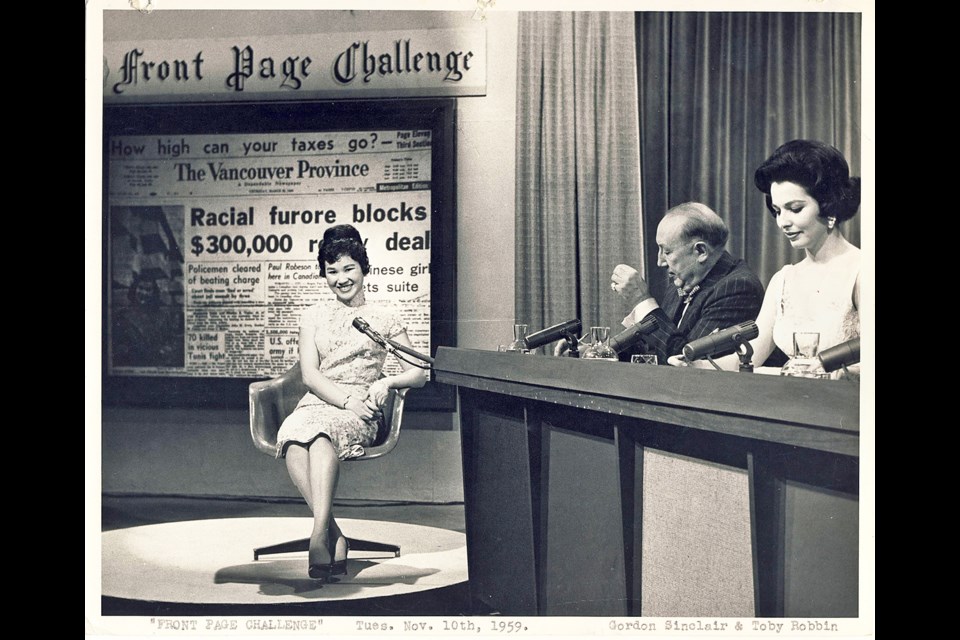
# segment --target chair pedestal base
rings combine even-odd
[[[254,549],[254,560],[258,560],[261,555],[265,555],[296,552],[303,552],[309,550],[309,538],[295,540],[257,548]],[[367,551],[393,553],[395,558],[400,556],[400,547],[396,545],[372,541],[361,540],[347,537],[350,551]]]

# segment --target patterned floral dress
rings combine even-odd
[[[359,399],[366,398],[369,387],[379,376],[387,356],[386,350],[351,325],[355,317],[362,317],[376,331],[385,337],[392,339],[406,330],[398,316],[389,308],[371,304],[349,307],[336,300],[322,302],[307,308],[301,315],[300,328],[316,330],[314,342],[320,359],[320,372],[346,392]],[[311,392],[307,392],[290,415],[285,419],[278,432],[277,457],[284,457],[288,445],[293,442],[307,446],[322,434],[330,439],[341,460],[361,456],[377,435],[378,425],[377,421],[364,421],[353,412],[327,403]]]

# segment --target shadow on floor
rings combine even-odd
[[[138,601],[113,597],[101,597],[101,616],[216,616],[282,615],[297,616],[333,615],[352,616],[441,616],[486,615],[492,613],[481,605],[471,605],[467,582],[452,586],[396,596],[358,600],[320,601],[263,605],[240,605]],[[109,495],[101,497],[101,527],[103,531],[157,523],[217,518],[250,517],[309,517],[306,505],[299,501],[204,497],[129,496]],[[465,533],[464,504],[379,504],[336,504],[333,511],[338,517],[389,521],[438,527]]]

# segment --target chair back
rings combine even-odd
[[[284,419],[291,414],[308,389],[302,380],[301,369],[298,362],[281,375],[273,379],[251,383],[249,387],[249,409],[251,437],[257,449],[271,456],[276,455],[277,434]],[[372,445],[365,448],[365,453],[362,457],[349,459],[354,460],[373,459],[389,453],[397,444],[401,428],[406,389],[392,390],[383,408],[384,418],[379,427],[377,437]]]

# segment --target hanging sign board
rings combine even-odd
[[[393,31],[362,33],[327,33],[271,37],[104,43],[104,102],[111,103],[226,100],[333,99],[481,96],[486,94],[486,34],[484,30],[434,29],[414,31]]]

